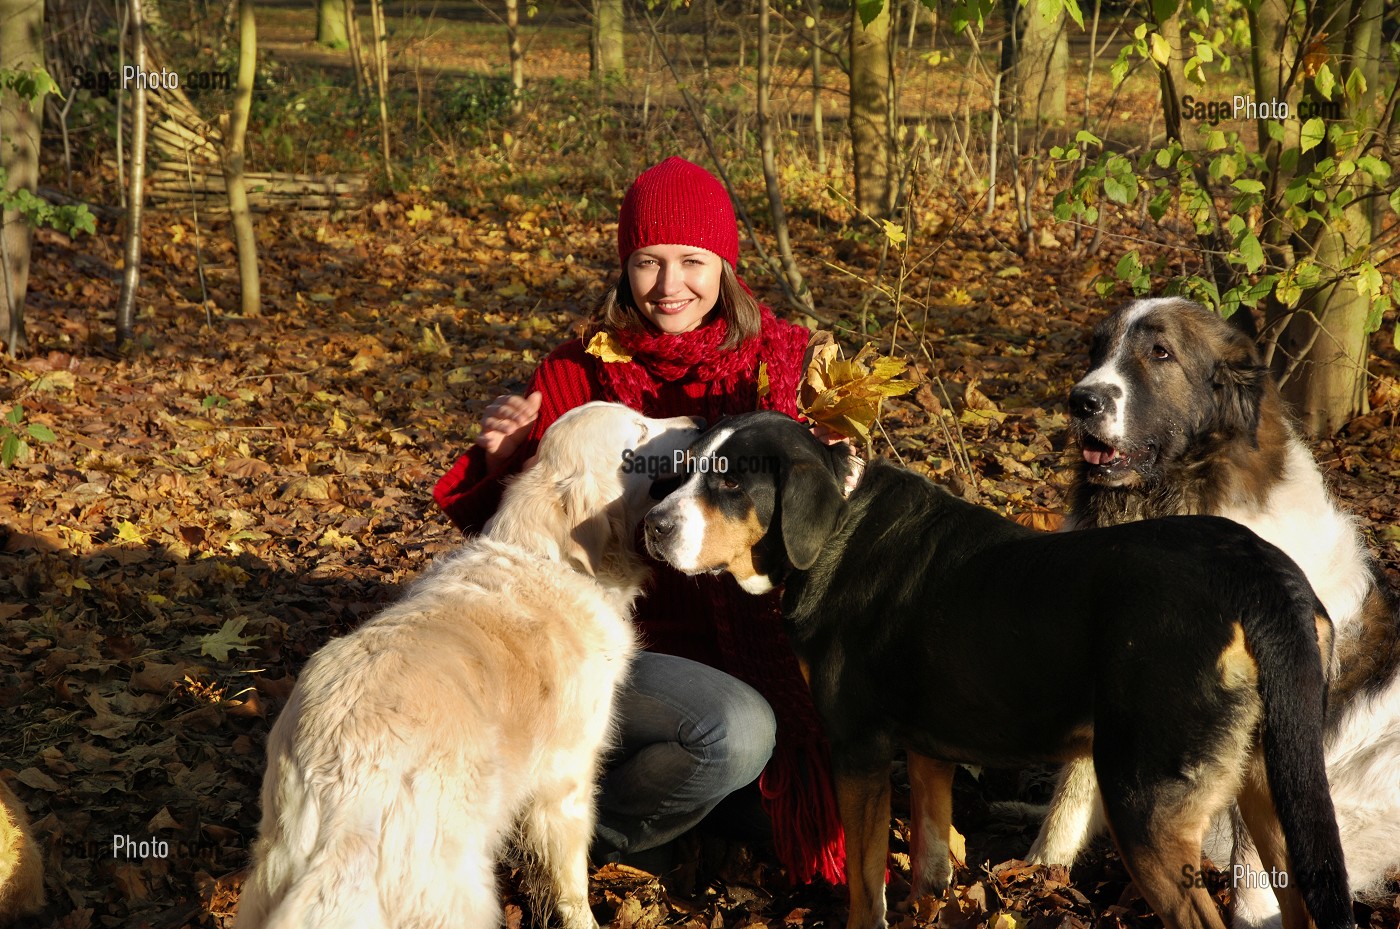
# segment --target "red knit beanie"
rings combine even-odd
[[[733,269],[738,267],[738,234],[734,210],[726,189],[714,176],[699,166],[679,157],[671,157],[641,174],[627,191],[619,214],[618,241],[619,264],[624,265],[634,250],[653,245],[682,245],[706,249],[726,260]]]

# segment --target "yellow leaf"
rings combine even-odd
[[[965,838],[955,827],[950,824],[948,842],[950,854],[956,867],[966,867],[966,843]],[[1006,927],[1006,929],[1015,929],[1015,927]]]
[[[406,216],[410,224],[413,225],[431,220],[433,215],[432,210],[419,204],[416,204],[408,210]]]
[[[344,435],[349,429],[349,425],[338,410],[333,410],[329,431],[335,435]]]
[[[914,382],[894,380],[906,368],[905,361],[878,355],[873,346],[867,345],[851,360],[842,360],[832,333],[820,331],[809,341],[803,379],[799,389],[798,408],[810,419],[842,435],[868,439],[870,428],[878,416],[882,397],[899,395],[914,388]]]
[[[889,220],[881,220],[883,231],[890,244],[897,246],[905,242],[907,237],[902,226]]]
[[[1154,61],[1165,68],[1171,57],[1171,48],[1169,43],[1161,33],[1154,32],[1151,36],[1151,55]]]
[[[632,361],[632,358],[615,338],[612,333],[606,330],[601,330],[590,339],[585,352],[599,358],[606,363],[624,363]]]
[[[760,398],[766,397],[770,391],[770,384],[766,362],[761,362],[759,367],[757,379],[757,396]]]
[[[116,541],[120,542],[135,543],[144,543],[144,539],[135,525],[127,521],[123,520],[116,524],[117,532]]]

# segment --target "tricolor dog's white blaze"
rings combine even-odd
[[[1113,352],[1097,367],[1091,370],[1076,386],[1096,388],[1108,403],[1102,415],[1101,425],[1097,429],[1099,439],[1108,445],[1119,446],[1127,436],[1126,419],[1129,402],[1129,384],[1122,371],[1128,350],[1127,339],[1116,344]],[[1138,300],[1127,310],[1123,330],[1127,331],[1160,302],[1172,301],[1155,299]]]
[[[701,564],[701,557],[705,547],[706,519],[700,505],[703,475],[695,470],[681,484],[651,511],[654,517],[668,519],[674,523],[674,530],[662,545],[653,554],[664,559],[681,572],[691,574],[714,569],[716,566]],[[726,427],[717,427],[690,450],[693,458],[705,458],[728,439],[734,430]]]

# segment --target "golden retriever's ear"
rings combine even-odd
[[[619,546],[622,521],[620,513],[598,482],[585,475],[575,475],[558,481],[556,485],[564,514],[567,538],[561,538],[560,545],[564,558],[579,570],[592,576],[598,576],[608,555]]]
[[[615,543],[615,529],[607,513],[603,511],[574,525],[568,543],[564,548],[564,558],[579,571],[595,577],[600,573],[606,556]]]

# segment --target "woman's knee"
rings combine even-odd
[[[759,776],[772,754],[776,737],[776,720],[770,705],[756,690],[735,678],[729,678],[733,685],[726,690],[719,714],[723,722],[717,729],[718,739],[711,743],[710,748],[714,762],[732,773],[734,781],[733,790],[744,786]]]

